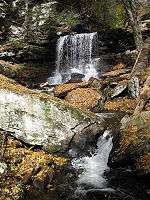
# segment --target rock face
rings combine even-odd
[[[74,135],[80,132],[87,127],[90,127],[91,133],[95,131],[91,127],[94,123],[94,127],[98,127],[98,122],[95,116],[91,116],[89,113],[83,112],[64,103],[60,100],[56,98],[50,97],[49,95],[36,93],[21,86],[16,84],[9,79],[1,75],[0,93],[0,111],[1,113],[0,128],[4,130],[10,131],[15,137],[20,139],[27,143],[34,145],[39,145],[60,147],[60,145],[64,144],[64,146],[69,144]]]
[[[6,172],[7,168],[7,166],[4,162],[0,162],[0,174],[2,174]]]

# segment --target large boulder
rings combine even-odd
[[[149,140],[150,134],[150,112],[148,111],[142,111],[141,113],[134,115],[130,117],[125,116],[121,121],[122,124],[121,129],[121,135],[119,143],[118,149],[114,152],[112,162],[114,165],[118,165],[125,166],[133,164],[137,166],[137,170],[145,174],[146,173],[150,173],[150,168],[149,164],[150,156],[149,152],[150,146]]]
[[[13,81],[1,75],[0,78],[0,111],[1,115],[0,124],[0,129],[8,131],[17,138],[27,143],[34,145],[42,145],[46,147],[58,149],[61,147],[66,148],[70,143],[76,134],[84,132],[86,136],[85,129],[90,135],[95,134],[99,131],[99,125],[103,123],[103,120],[97,120],[97,117],[89,112],[84,112],[76,108],[71,107],[70,105],[56,98],[50,96],[46,94],[37,93],[22,86],[17,84]],[[80,143],[80,139],[76,142]],[[90,129],[90,132],[87,130]]]
[[[116,146],[115,144],[114,150],[115,149],[110,157],[111,162],[110,162],[112,166],[116,167],[121,166],[123,167],[132,166],[139,177],[141,181],[143,181],[145,189],[149,189],[148,182],[149,184],[150,166],[150,119],[149,100],[150,96],[149,95],[150,84],[149,83],[149,77],[148,77],[144,84],[142,89],[141,89],[139,98],[137,100],[137,105],[132,116],[124,116],[124,117],[121,121],[121,128],[119,141]]]

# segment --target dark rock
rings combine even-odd
[[[120,168],[116,168],[118,169],[111,169],[108,173],[107,171],[106,175],[108,179],[108,183],[107,187],[109,188],[113,188],[115,192],[114,193],[113,195],[120,197],[119,199],[128,199],[140,200],[144,199],[146,200],[146,193],[145,195],[144,190],[143,186],[139,180],[136,174],[130,169]],[[117,197],[116,199],[118,199]]]
[[[76,25],[71,27],[71,31],[78,33],[89,33],[89,30],[84,26],[86,25],[80,24],[76,24]]]
[[[82,80],[85,76],[85,75],[78,73],[72,73],[71,75],[71,79],[66,83],[78,83],[82,82]]]
[[[102,31],[98,32],[99,48],[100,50],[101,48],[101,47],[105,47],[105,51],[104,52],[104,48],[99,52],[99,54],[114,53],[118,53],[125,52],[127,50],[131,50],[135,49],[135,46],[133,34],[129,32],[122,29],[112,29],[108,30],[109,29]]]

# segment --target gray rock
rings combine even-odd
[[[81,133],[83,129],[86,137],[85,129],[88,133],[88,126],[90,129],[90,134],[96,134],[94,130],[98,131],[100,126],[102,127],[103,119],[97,120],[97,117],[92,114],[85,112],[67,105],[62,101],[56,98],[42,98],[42,94],[39,94],[36,96],[29,94],[21,94],[3,89],[0,89],[0,111],[1,115],[0,122],[0,126],[3,130],[10,131],[12,135],[19,139],[20,139],[29,144],[36,145],[50,146],[54,146],[66,147],[70,142],[75,135]],[[80,143],[80,138],[76,142]],[[92,129],[92,125],[95,124]]]
[[[2,174],[6,172],[7,170],[7,164],[3,162],[0,162],[0,174]]]
[[[129,115],[125,115],[121,120],[121,129],[123,129],[127,126],[131,119]]]
[[[127,84],[123,85],[117,85],[114,89],[114,91],[112,95],[111,94],[111,98],[113,98],[117,97],[124,92],[127,88]]]
[[[132,98],[136,98],[139,97],[140,92],[139,81],[138,77],[134,76],[129,80],[128,85],[128,89],[130,94]]]

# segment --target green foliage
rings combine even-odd
[[[23,38],[21,39],[20,37],[19,39],[17,38],[18,39],[14,38],[12,39],[10,39],[10,44],[12,49],[16,50],[20,50],[21,49],[26,45],[27,45],[27,42],[26,44]]]
[[[77,18],[75,13],[71,10],[72,11],[68,10],[65,10],[63,11],[59,14],[58,12],[55,17],[57,18],[55,18],[58,24],[59,23],[64,23],[64,24],[72,26],[72,25],[76,25],[78,22],[79,24],[79,22],[78,18]]]
[[[116,28],[123,28],[125,23],[126,18],[126,14],[124,8],[122,4],[117,2],[116,0],[110,1],[107,0],[103,1],[95,1],[95,2],[92,7],[94,14],[100,23],[101,22],[105,27]]]

